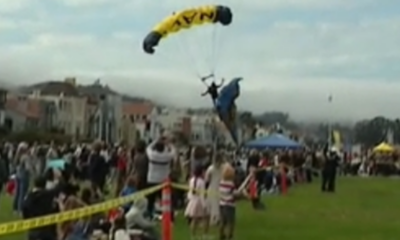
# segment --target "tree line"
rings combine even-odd
[[[290,119],[290,114],[278,111],[271,111],[259,115],[255,115],[250,112],[243,112],[239,114],[239,121],[244,125],[250,128],[254,128],[256,125],[265,126],[271,126],[278,123],[280,126],[293,132],[299,132],[311,135],[320,140],[328,139],[330,130],[336,130],[340,132],[343,142],[355,144],[355,143],[365,145],[363,146],[371,147],[378,144],[383,141],[391,140],[395,143],[400,143],[400,119],[390,119],[383,116],[377,116],[369,119],[365,119],[358,121],[353,124],[334,123],[330,124],[324,123],[315,124],[311,127],[301,123],[299,123]]]

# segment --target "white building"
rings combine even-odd
[[[195,115],[191,116],[191,143],[195,145],[200,145],[211,144],[214,140],[216,137],[216,131],[217,129],[215,124],[216,120],[214,114],[198,114],[200,115]]]
[[[122,110],[123,106],[122,97],[107,86],[101,83],[100,79],[97,79],[93,84],[77,86],[79,93],[87,98],[91,103],[90,110],[86,111],[86,117],[88,124],[88,137],[92,139],[99,139],[112,144],[120,141],[122,136],[122,119],[123,115]],[[76,80],[72,79],[70,81],[74,82]]]
[[[151,133],[152,139],[158,138],[162,132],[167,132],[171,133],[181,131],[183,131],[184,126],[184,120],[188,118],[189,116],[187,109],[181,108],[164,107],[160,107],[153,111],[152,110],[151,119],[152,126],[151,129]]]
[[[123,108],[123,115],[127,118],[134,123],[134,127],[136,132],[136,138],[141,140],[148,141],[155,138],[153,133],[154,129],[154,122],[157,110],[153,104],[149,102],[125,102]]]
[[[86,131],[86,125],[85,118],[87,102],[86,98],[78,96],[68,96],[61,93],[58,95],[43,95],[40,90],[35,90],[32,94],[28,95],[28,98],[42,100],[54,103],[56,116],[55,122],[57,123],[57,127],[64,130],[65,134],[76,137],[83,137]]]
[[[123,108],[121,96],[117,95],[103,95],[101,98],[97,99],[97,104],[95,107],[95,111],[89,117],[90,120],[88,128],[90,128],[91,137],[96,139],[100,139],[109,143],[115,143],[121,140],[122,136],[122,126],[121,121],[123,116],[122,109]]]

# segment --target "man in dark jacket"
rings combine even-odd
[[[4,186],[8,180],[8,173],[5,159],[0,156],[0,195],[2,191]]]
[[[335,184],[337,168],[339,164],[340,160],[340,157],[339,157],[336,149],[332,148],[326,154],[322,172],[322,183],[321,190],[324,192],[335,192]]]
[[[28,193],[23,203],[22,215],[24,219],[29,219],[43,216],[59,212],[58,206],[55,201],[58,190],[46,190],[45,187],[46,183],[46,179],[42,177],[38,177],[34,183],[34,187],[31,192]],[[56,225],[52,225],[33,229],[31,229],[28,234],[28,240],[52,240],[57,239],[57,232]]]
[[[89,159],[89,177],[92,185],[94,189],[99,190],[102,192],[106,189],[104,189],[105,186],[108,169],[108,165],[104,157],[100,154],[101,148],[101,143],[95,143],[93,146],[93,151],[90,156]]]
[[[138,190],[142,190],[146,188],[147,186],[147,176],[149,160],[146,153],[146,142],[142,141],[140,141],[136,144],[135,148],[135,152],[134,157],[132,162],[131,160],[130,175],[136,177],[137,181],[137,188]]]

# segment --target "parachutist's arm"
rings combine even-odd
[[[205,96],[209,93],[208,89],[207,91],[201,94],[201,96]]]
[[[221,87],[224,83],[225,79],[223,78],[222,78],[221,82],[218,86],[217,84],[217,88]]]

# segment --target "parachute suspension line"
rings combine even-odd
[[[190,57],[189,61],[192,62],[196,75],[199,79],[201,79],[206,76],[204,75],[209,75],[210,73],[209,72],[205,73],[203,72],[201,67],[202,63],[203,62],[198,59],[200,58],[196,58],[196,55],[193,48],[193,45],[202,46],[203,46],[204,42],[199,41],[195,44],[190,44],[190,40],[189,40],[187,35],[183,34],[182,38],[178,38],[179,40],[179,46],[183,54],[184,54]],[[200,35],[198,30],[197,33],[193,34],[196,40],[197,39],[201,39],[205,37],[201,35]],[[203,52],[205,51],[201,49],[199,51]],[[206,70],[209,71],[209,69]]]
[[[200,70],[199,72],[198,64],[195,58],[191,53],[189,48],[190,44],[189,43],[186,35],[182,33],[182,36],[177,36],[176,38],[178,41],[174,43],[177,44],[177,48],[179,49],[181,57],[181,59],[183,59],[182,65],[185,66],[188,64],[189,71],[190,75],[194,74],[196,78],[201,78],[202,76]],[[191,8],[190,4],[185,4],[186,9],[187,8]]]
[[[172,63],[176,62],[176,58],[174,58],[174,56],[170,54],[168,54],[162,51],[158,50],[157,55],[158,55],[165,60],[169,62],[167,63]]]
[[[196,76],[197,77],[201,79],[202,77],[202,75],[198,67],[198,63],[193,55],[191,51],[190,44],[188,44],[187,38],[183,39],[178,37],[179,41],[178,46],[179,44],[179,48],[182,54],[185,55],[189,56],[190,66],[193,70]],[[183,36],[181,37],[185,37],[187,36]]]
[[[191,52],[192,55],[197,56],[196,59],[196,63],[198,64],[199,72],[204,75],[210,74],[210,67],[208,66],[207,57],[210,51],[210,49],[208,45],[204,40],[207,35],[206,32],[209,28],[197,28],[193,29],[194,33],[190,36],[189,40]]]
[[[205,62],[208,59],[203,59],[204,57],[204,53],[208,53],[203,40],[204,40],[204,35],[203,28],[194,28],[193,30],[192,28],[193,34],[185,36],[187,50],[190,56],[195,63],[198,77],[201,79],[204,75],[209,74],[209,70]],[[194,8],[192,7],[198,5],[198,0],[189,0],[189,8]],[[204,0],[202,0],[203,4],[206,4]],[[203,71],[207,70],[207,72]]]
[[[175,63],[177,62],[177,58],[176,54],[174,55],[168,54],[164,52],[158,51],[158,55],[170,64]],[[184,68],[184,72],[185,74],[189,74],[191,77],[194,73],[195,74],[196,69],[194,68]],[[183,60],[181,61],[183,62],[179,61],[178,65],[179,64],[181,64],[186,61],[182,58],[184,57],[180,58],[178,57],[179,60]]]
[[[218,55],[217,50],[217,37],[218,27],[214,25],[213,28],[212,32],[212,36],[211,45],[212,43],[211,49],[212,47],[211,51],[210,64],[211,70],[210,68],[211,74],[216,74],[216,67],[217,62],[216,59]]]
[[[146,54],[153,54],[157,51],[155,49],[163,38],[182,30],[196,26],[206,24],[220,24],[224,26],[230,25],[232,21],[232,13],[230,8],[226,6],[216,5],[207,5],[198,7],[182,10],[184,11],[175,12],[165,18],[153,28],[149,34],[148,33],[143,41],[143,49]],[[193,52],[192,45],[186,42],[182,43],[183,39],[177,38],[181,43],[179,46],[180,51],[188,55],[191,61],[186,61],[191,63],[191,68],[195,66],[197,77],[203,77],[199,71],[198,65],[199,57],[198,58],[199,53]],[[216,37],[213,37],[213,48],[212,53],[214,62],[220,56],[216,56],[216,50],[214,46]],[[203,16],[202,18],[192,18],[194,13]],[[183,26],[179,23],[183,21],[188,22],[188,25]],[[204,36],[201,36],[196,40],[204,42]],[[213,66],[212,73],[215,73],[215,66]],[[209,78],[215,75],[211,74]],[[210,75],[210,72],[206,73]],[[191,19],[190,21],[186,19]]]
[[[185,36],[185,44],[188,50],[188,54],[196,66],[196,74],[200,79],[209,75],[214,81],[216,77],[215,74],[214,60],[215,42],[215,36],[214,36],[217,26],[213,24],[212,29],[212,33],[211,32],[208,34],[212,34],[211,46],[207,46],[204,41],[204,32],[202,28],[197,28],[193,29],[194,33],[191,37]],[[187,7],[190,8],[198,4],[197,0],[190,0]],[[217,4],[217,0],[212,0],[216,6]],[[203,5],[208,3],[204,0],[202,0]],[[202,81],[207,87],[206,81]],[[199,52],[202,55],[199,58]]]
[[[217,65],[216,67],[217,62],[216,59],[218,56],[218,42],[217,44],[218,38],[217,39],[218,30],[219,26],[215,25],[213,25],[211,40],[211,47],[210,64],[210,68],[211,74],[217,75],[216,71],[217,69]],[[212,4],[218,5],[218,0],[212,0]]]
[[[226,39],[230,39],[225,36],[225,32],[228,32],[229,29],[224,29],[224,34],[221,34],[220,28],[217,28],[215,35],[215,46],[216,52],[215,56],[214,63],[215,68],[219,68],[218,67],[221,62],[222,59],[223,61],[224,49],[225,49],[227,44],[230,44],[227,42],[226,44],[222,44],[222,42]]]

